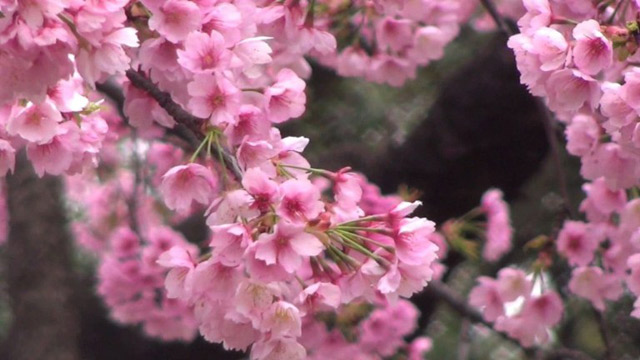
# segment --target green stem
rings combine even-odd
[[[342,226],[338,225],[335,229],[337,230],[354,231],[361,231],[373,233],[377,233],[389,236],[393,236],[392,232],[387,229],[377,228],[364,227],[356,226]]]
[[[199,145],[195,152],[193,154],[190,159],[190,162],[194,162],[197,158],[199,154],[208,142],[210,142],[210,134],[208,134]]]
[[[376,214],[377,215],[372,215],[349,221],[338,224],[336,227],[350,226],[352,224],[358,224],[364,222],[376,221],[380,221],[384,219],[385,217],[384,215]]]
[[[361,235],[360,234],[352,233],[346,231],[338,230],[328,230],[330,231],[334,231],[343,236],[351,237],[362,241],[371,243],[384,249],[388,252],[394,254],[396,249],[391,246],[381,243],[377,241]]]

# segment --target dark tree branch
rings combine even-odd
[[[194,116],[186,111],[178,104],[174,101],[169,93],[161,90],[144,74],[129,68],[126,72],[127,77],[134,86],[148,93],[177,123],[182,125],[188,129],[193,136],[201,141],[205,138],[204,131],[208,121],[205,119]],[[224,164],[239,182],[242,178],[242,172],[234,156],[224,149],[219,149],[224,160]]]
[[[96,89],[105,95],[113,102],[121,118],[128,124],[128,119],[124,112],[124,105],[125,97],[121,86],[111,79],[101,83],[96,83]],[[181,139],[187,143],[189,148],[194,150],[198,147],[200,140],[184,125],[179,123],[171,129],[166,129],[167,133],[175,136]]]
[[[148,93],[162,108],[166,110],[169,115],[177,122],[185,126],[199,139],[204,139],[204,127],[207,123],[206,119],[196,117],[187,112],[178,104],[174,101],[169,93],[161,90],[144,74],[129,68],[126,72],[127,78],[131,81],[132,85]]]
[[[48,176],[38,179],[22,150],[17,157],[15,173],[7,178],[7,194],[9,214],[9,235],[6,262],[8,278],[8,289],[13,316],[13,321],[0,358],[16,360],[79,360],[78,349],[79,320],[72,297],[76,280],[71,261],[72,244],[61,196],[62,188],[60,178]]]

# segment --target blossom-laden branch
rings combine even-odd
[[[135,87],[145,91],[179,124],[184,126],[190,131],[192,135],[201,140],[205,139],[204,130],[204,126],[208,123],[206,119],[200,118],[193,115],[184,110],[181,106],[174,101],[169,93],[161,90],[147,77],[143,73],[130,69],[125,72],[127,77]],[[243,176],[237,161],[226,149],[219,149],[224,161],[223,162],[232,173],[238,181],[241,181]]]
[[[494,323],[487,321],[477,309],[468,304],[464,298],[444,283],[439,281],[432,281],[427,288],[427,291],[435,295],[436,298],[443,301],[461,316],[470,320],[471,322],[484,325],[507,340],[519,347],[526,353],[542,353],[545,359],[561,359],[584,360],[593,360],[590,356],[578,350],[566,348],[565,347],[547,350],[536,349],[532,349],[524,347],[517,341],[504,332],[496,329]]]

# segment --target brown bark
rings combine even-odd
[[[0,358],[15,360],[73,360],[79,358],[77,345],[78,329],[78,318],[72,303],[72,298],[74,279],[71,261],[71,240],[61,196],[61,183],[59,178],[49,176],[38,178],[22,152],[17,159],[15,173],[7,178],[7,191],[9,215],[9,236],[6,252],[7,257],[5,263],[8,280],[8,289],[13,316],[13,321]]]

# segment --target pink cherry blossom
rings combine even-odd
[[[182,246],[175,246],[161,255],[158,260],[158,264],[164,267],[170,268],[165,281],[165,287],[167,290],[167,296],[170,298],[188,298],[193,290],[193,277],[195,265],[191,256]]]
[[[577,25],[573,30],[573,37],[577,40],[573,50],[573,59],[577,67],[586,74],[593,75],[597,73],[611,65],[613,58],[613,49],[610,40],[601,32],[600,25],[596,20],[587,20]]]
[[[305,110],[306,97],[304,90],[306,86],[305,82],[298,77],[292,70],[284,68],[277,75],[277,82],[265,90],[264,95],[265,106],[269,120],[274,123],[280,123],[292,118],[298,118]]]
[[[612,274],[607,274],[603,273],[602,269],[598,267],[577,267],[572,272],[572,277],[569,283],[569,289],[575,294],[591,301],[594,307],[600,311],[604,311],[605,307],[604,299],[617,300],[623,292],[620,279],[616,276]]]
[[[305,348],[292,338],[277,338],[271,340],[254,344],[251,354],[251,360],[279,360],[283,359],[292,360],[302,360],[306,358],[306,352]]]
[[[547,71],[558,69],[560,67],[565,64],[567,57],[568,44],[562,33],[552,28],[546,27],[542,27],[533,34],[532,44],[540,60],[541,65],[540,70]]]
[[[207,206],[213,199],[216,182],[215,178],[210,170],[199,164],[191,163],[192,164],[176,166],[170,169],[163,177],[160,189],[168,208],[184,213],[190,210],[192,202],[194,201]]]
[[[533,285],[531,281],[527,278],[525,273],[521,270],[510,268],[504,268],[498,272],[497,286],[500,297],[506,302],[513,301],[520,297],[528,297],[531,293]]]
[[[240,105],[240,92],[231,81],[228,80],[225,76],[216,74],[217,75],[201,75],[188,84],[188,92],[192,97],[189,102],[189,108],[194,115],[205,118],[209,118],[212,125],[222,126],[224,124],[235,124]]]
[[[496,280],[486,277],[479,277],[478,280],[479,284],[474,287],[469,295],[469,303],[473,306],[483,309],[483,317],[488,321],[494,321],[504,314],[504,301],[500,295]]]
[[[301,309],[303,313],[310,313],[313,311],[324,311],[336,309],[341,304],[341,292],[339,287],[330,283],[318,282],[305,288],[300,294],[298,300],[301,305]]]
[[[509,209],[507,203],[502,199],[503,195],[501,191],[496,189],[492,189],[487,191],[483,196],[481,202],[481,209],[486,212],[487,222],[486,243],[483,250],[483,258],[489,261],[496,261],[511,249],[511,245],[512,229],[510,223]]]
[[[596,249],[598,248],[600,241],[599,235],[592,230],[587,224],[575,221],[566,221],[556,240],[557,244],[558,252],[567,257],[570,264],[583,266],[588,264],[592,261]]]
[[[191,1],[181,0],[168,0],[160,6],[156,8],[152,7],[153,16],[149,19],[149,26],[152,30],[156,30],[170,41],[175,43],[186,38],[190,32],[198,30],[201,25],[201,13],[197,5]]]
[[[277,183],[269,178],[266,173],[258,168],[250,168],[245,173],[242,182],[243,187],[247,190],[247,192],[253,196],[255,202],[250,206],[262,212],[268,211],[275,203],[278,197],[279,192],[279,188]]]
[[[10,171],[13,173],[15,166],[15,150],[9,142],[5,140],[0,140],[0,176],[4,176]]]
[[[282,198],[275,212],[284,219],[296,223],[304,222],[315,219],[323,209],[324,205],[320,200],[320,193],[316,187],[309,181],[304,179],[290,179],[280,185],[280,193]]]
[[[231,56],[231,52],[224,47],[225,42],[223,36],[216,31],[212,31],[209,35],[201,32],[193,32],[189,34],[184,42],[184,50],[177,50],[178,59],[178,63],[190,71],[197,73],[210,73],[218,69],[223,69],[229,65]]]
[[[41,143],[45,143],[51,140],[57,133],[58,125],[62,120],[62,116],[55,106],[49,99],[40,104],[34,104],[23,109],[16,109],[16,113],[10,117],[7,126],[7,132],[11,135],[18,135],[28,141]]]
[[[287,272],[292,273],[298,270],[304,257],[317,255],[323,251],[324,247],[318,238],[311,234],[304,232],[304,228],[298,225],[281,222],[276,227],[272,234],[262,234],[254,244],[256,251],[255,258],[265,261],[266,265],[278,264],[282,266]]]

